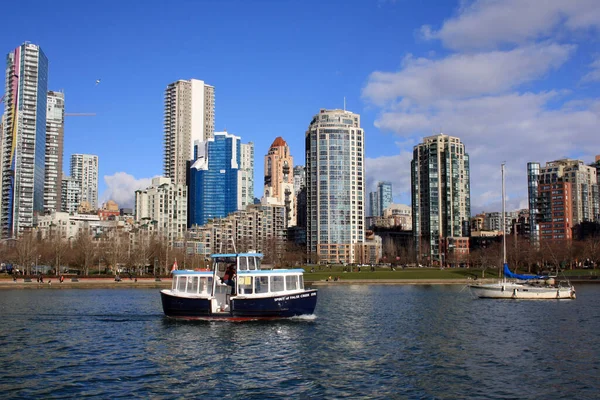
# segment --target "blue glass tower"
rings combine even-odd
[[[379,199],[378,210],[379,216],[383,216],[383,211],[391,205],[393,201],[392,190],[392,186],[391,182],[378,182],[377,191]]]
[[[188,227],[205,225],[211,218],[222,218],[237,210],[238,182],[238,176],[241,159],[240,155],[241,149],[240,137],[224,132],[215,132],[214,137],[204,142],[196,142],[195,149],[196,160],[194,160],[189,170],[188,179]]]

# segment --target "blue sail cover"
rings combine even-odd
[[[543,279],[547,278],[547,276],[537,275],[522,275],[514,273],[513,273],[509,270],[508,265],[506,262],[504,265],[504,270],[503,272],[505,277],[523,280],[538,279]]]

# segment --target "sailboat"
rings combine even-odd
[[[468,285],[471,291],[475,296],[482,298],[517,299],[576,299],[575,289],[569,282],[563,283],[557,283],[553,277],[537,275],[522,275],[511,272],[508,266],[506,254],[505,201],[504,162],[502,165],[502,219],[503,241],[503,278],[500,282]]]

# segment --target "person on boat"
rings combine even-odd
[[[230,264],[227,268],[223,277],[223,283],[232,287],[232,294],[234,290],[234,278],[236,273],[234,264]]]

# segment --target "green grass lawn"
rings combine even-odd
[[[417,279],[465,279],[477,277],[481,279],[482,275],[481,270],[475,269],[471,269],[457,268],[440,270],[436,268],[410,268],[402,269],[400,268],[395,271],[391,271],[390,268],[378,268],[373,272],[367,267],[361,268],[361,272],[343,272],[343,267],[332,267],[330,271],[329,266],[321,269],[315,268],[315,272],[310,273],[310,268],[306,266],[304,278],[306,282],[315,281],[326,280],[330,275],[333,279],[337,276],[344,280],[354,280],[379,279],[383,280],[398,279],[414,280]],[[493,278],[497,276],[497,270],[491,270],[487,269],[485,275],[486,278]]]

